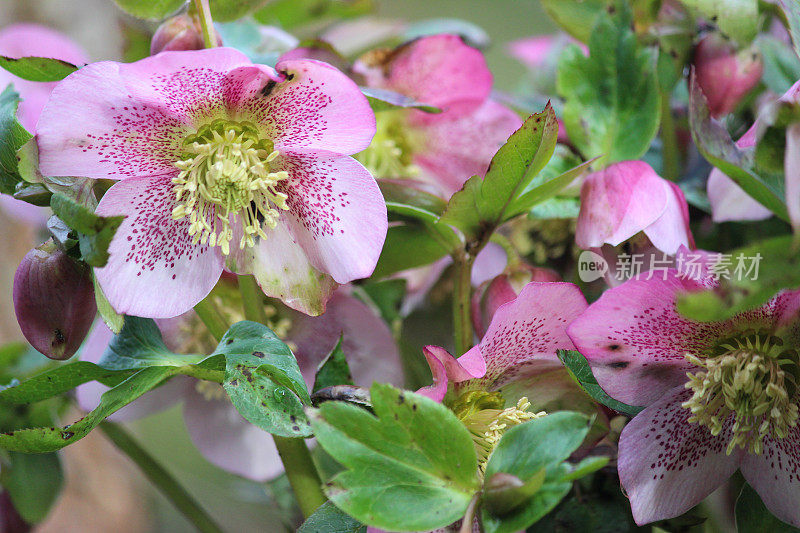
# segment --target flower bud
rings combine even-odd
[[[201,27],[198,21],[185,13],[168,19],[158,27],[152,38],[150,51],[152,55],[165,51],[174,51],[199,50],[205,48]],[[222,40],[218,32],[214,31],[218,47],[222,45]]]
[[[89,330],[97,311],[91,272],[85,265],[67,255],[51,240],[28,252],[17,269],[14,278],[13,299],[16,316],[23,334],[33,347],[51,359],[62,360],[68,359],[76,352]]]
[[[531,282],[553,282],[562,280],[558,273],[550,269],[532,266],[524,263],[508,266],[503,273],[488,281],[483,283],[476,289],[472,299],[472,314],[474,327],[478,335],[482,338],[494,314],[500,306],[515,299],[525,285]]]
[[[509,513],[520,506],[533,496],[543,485],[546,470],[542,469],[534,474],[528,482],[524,482],[512,474],[501,472],[494,474],[485,484],[485,493],[484,498],[488,507],[494,514],[502,516]]]
[[[759,81],[763,72],[763,65],[761,57],[757,50],[751,47],[737,51],[730,42],[716,34],[711,34],[702,39],[697,45],[694,55],[694,65],[698,83],[707,99],[712,116],[718,117],[732,112],[741,100]]]
[[[8,492],[0,490],[0,533],[27,533],[32,529],[30,525],[25,522],[15,507]]]

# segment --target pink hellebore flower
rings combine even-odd
[[[411,109],[379,112],[376,136],[369,148],[357,156],[378,178],[418,178],[430,182],[448,197],[460,188],[470,176],[483,174],[496,151],[521,124],[521,119],[511,110],[489,98],[492,84],[492,76],[480,51],[465,44],[457,35],[436,35],[421,38],[384,54],[369,54],[356,63],[354,70],[365,77],[368,86],[393,91],[444,110],[439,115]]]
[[[80,66],[88,61],[87,54],[66,36],[50,28],[36,24],[24,23],[8,26],[0,32],[0,55],[16,58],[31,56],[47,57],[63,60]],[[41,112],[56,83],[27,81],[15,76],[4,69],[0,69],[0,91],[4,90],[9,84],[13,84],[15,91],[21,96],[17,112],[17,117],[21,125],[30,132],[34,132]],[[43,228],[47,219],[48,209],[35,206],[3,194],[0,198],[0,205],[5,212],[22,221]]]
[[[347,155],[365,149],[375,132],[374,117],[366,99],[351,80],[329,65],[311,60],[279,61],[275,68],[254,64],[235,49],[219,48],[197,51],[165,52],[134,63],[98,62],[69,75],[56,87],[39,121],[38,136],[41,171],[48,176],[70,175],[119,180],[100,200],[97,214],[127,216],[111,244],[109,264],[96,270],[96,277],[117,312],[144,317],[174,317],[187,311],[205,297],[215,285],[224,268],[240,274],[253,273],[265,293],[309,314],[320,314],[337,284],[371,275],[388,229],[385,205],[375,180],[362,165]]]
[[[707,183],[707,191],[712,210],[712,217],[715,222],[734,221],[755,221],[767,219],[772,216],[771,211],[752,198],[731,179],[718,169],[714,168],[709,175]],[[736,143],[738,148],[743,149],[753,148],[756,143],[756,138],[759,126],[759,119],[752,126]],[[800,178],[793,180],[792,170],[797,171],[796,169],[787,167],[786,179],[788,206],[791,211],[793,197],[789,192],[800,185]],[[800,96],[800,81],[798,81],[777,101],[782,102],[796,102]]]
[[[688,206],[683,193],[677,185],[661,178],[647,163],[640,161],[626,161],[611,165],[586,177],[581,190],[581,205],[576,227],[576,243],[581,248],[599,253],[615,265],[617,251],[613,248],[639,235],[632,241],[636,251],[647,257],[656,257],[658,252],[671,256],[675,255],[681,247],[694,248],[694,242],[689,226]]]
[[[283,467],[270,434],[246,421],[231,404],[221,386],[214,383],[178,376],[112,415],[112,420],[123,421],[137,419],[166,409],[178,402],[183,401],[183,416],[188,433],[198,450],[212,463],[225,470],[256,481],[270,480],[282,472]],[[390,330],[366,305],[339,290],[329,299],[327,312],[319,317],[309,317],[298,312],[289,313],[290,325],[284,339],[290,344],[310,389],[318,366],[343,334],[343,347],[356,384],[368,387],[374,381],[388,382],[400,387],[403,380],[399,353]],[[170,350],[183,351],[172,344],[185,333],[186,326],[200,326],[191,311],[182,317],[157,321]],[[113,334],[99,321],[84,348],[83,359],[98,362]],[[77,397],[80,406],[87,411],[96,407],[106,387],[97,382],[79,387]]]
[[[781,292],[765,305],[721,322],[694,322],[677,313],[676,296],[682,293],[699,291],[709,287],[704,281],[682,277],[675,271],[669,271],[665,278],[633,279],[607,291],[567,328],[568,334],[590,363],[598,383],[611,396],[622,402],[647,407],[625,427],[620,437],[618,469],[622,486],[630,499],[635,522],[642,524],[679,515],[695,506],[739,468],[773,514],[795,526],[800,526],[800,428],[797,424],[800,399],[797,380],[800,375],[797,346],[800,341],[800,290]]]

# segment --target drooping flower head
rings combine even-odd
[[[385,203],[373,178],[363,166],[347,155],[365,149],[374,133],[374,114],[354,82],[328,64],[310,60],[281,60],[274,69],[252,63],[237,50],[219,48],[199,51],[165,52],[131,64],[96,62],[66,77],[54,91],[40,119],[38,135],[41,171],[46,175],[71,175],[119,180],[101,199],[97,214],[126,216],[110,247],[110,262],[95,274],[113,307],[121,313],[149,317],[171,317],[184,313],[207,295],[225,268],[237,273],[252,273],[267,294],[309,314],[320,314],[335,285],[371,274],[387,231]]]
[[[705,290],[710,282],[682,277],[674,270],[664,277],[633,279],[607,291],[567,328],[568,334],[579,350],[586,356],[601,387],[616,400],[647,407],[624,428],[620,438],[618,468],[622,484],[631,502],[634,519],[640,524],[680,515],[701,501],[739,468],[773,514],[796,526],[800,525],[800,477],[800,431],[797,408],[800,403],[798,349],[800,341],[800,290],[781,292],[765,305],[721,322],[695,322],[680,315],[675,307],[678,294]]]
[[[354,65],[354,70],[365,77],[368,86],[397,92],[423,103],[442,109],[442,113],[432,114],[417,110],[400,110],[379,112],[376,137],[368,149],[357,156],[378,178],[417,178],[432,184],[446,197],[458,190],[470,176],[484,173],[494,153],[521,124],[521,119],[511,110],[489,98],[492,82],[492,76],[480,51],[465,44],[457,35],[435,35],[418,39],[390,51],[376,51],[363,57]]]

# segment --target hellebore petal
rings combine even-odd
[[[426,346],[423,351],[432,373],[433,379],[433,385],[419,389],[417,393],[428,397],[438,402],[442,401],[447,391],[448,382],[456,383],[482,377],[486,371],[486,363],[477,347],[473,348],[457,359],[444,349],[436,346]]]
[[[680,191],[669,182],[659,177],[649,165],[641,161],[626,161],[611,165],[603,170],[587,175],[581,190],[581,207],[576,228],[576,242],[579,247],[586,249],[600,248],[604,243],[616,246],[640,232],[644,232],[660,250],[668,254],[674,254],[681,244],[689,247],[692,243],[688,225],[688,210],[685,199]]]
[[[800,230],[800,124],[795,123],[788,127],[786,134],[786,148],[784,164],[785,174],[785,194],[788,214],[795,234]]]
[[[618,467],[621,483],[630,501],[634,519],[639,525],[680,515],[699,503],[733,474],[739,466],[740,451],[726,456],[726,448],[730,432],[730,422],[718,436],[712,436],[707,427],[687,422],[690,412],[680,404],[692,396],[681,384],[641,412],[625,426],[620,437]]]
[[[96,315],[96,307],[92,277],[89,268],[69,256],[57,247],[51,240],[27,253],[17,269],[14,277],[13,298],[16,316],[23,334],[33,347],[51,359],[63,360],[69,358],[77,351],[87,334]]]
[[[712,116],[718,117],[732,112],[745,95],[758,84],[763,72],[763,64],[760,55],[754,46],[737,52],[731,43],[719,35],[712,34],[703,38],[698,44],[694,53],[694,66],[698,83],[706,96]]]

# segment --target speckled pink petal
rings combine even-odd
[[[669,203],[672,191],[667,182],[658,176],[648,164],[641,161],[624,161],[610,166],[601,171],[593,173],[586,177],[581,190],[581,206],[576,229],[576,244],[583,249],[599,248],[604,244],[618,245],[646,228],[658,220],[664,213]]]
[[[644,410],[624,427],[619,444],[618,468],[621,484],[630,500],[634,520],[640,525],[681,515],[702,500],[731,476],[739,466],[741,451],[737,449],[729,456],[725,453],[730,434],[729,423],[719,436],[713,437],[708,428],[686,422],[691,413],[688,409],[681,407],[681,403],[692,396],[682,385],[669,391],[655,403]]]
[[[239,250],[237,246],[231,248],[231,254],[226,261],[226,268],[237,274],[253,274],[259,285],[267,296],[278,298],[291,308],[312,316],[320,315],[325,312],[326,303],[338,286],[331,276],[315,268],[310,262],[305,252],[295,239],[284,217],[274,229],[264,228],[268,238],[259,240],[252,249]]]
[[[260,96],[247,101],[244,105],[248,110],[261,118],[261,123],[275,130],[275,148],[282,151],[320,150],[349,155],[362,151],[369,145],[376,130],[375,116],[366,98],[353,81],[340,71],[328,64],[313,60],[300,59],[280,61],[276,66],[277,71],[286,76],[286,80],[272,87],[265,85]]]
[[[447,391],[448,383],[452,382],[456,383],[482,377],[486,371],[486,363],[477,346],[467,352],[457,359],[443,348],[435,346],[425,346],[423,352],[430,367],[434,383],[430,386],[421,388],[417,392],[438,402],[442,401]]]
[[[487,372],[483,379],[489,387],[497,387],[514,380],[520,364],[536,359],[557,361],[557,349],[575,349],[566,332],[567,325],[586,309],[586,301],[578,287],[571,283],[557,282],[531,282],[524,287],[516,299],[499,307],[495,313],[479,348],[487,364]]]
[[[583,313],[568,326],[567,332],[577,348],[589,361],[594,375],[601,387],[613,398],[632,405],[649,405],[672,388],[686,381],[686,372],[692,368],[683,355],[711,347],[722,333],[729,330],[716,323],[697,323],[683,317],[676,311],[675,302],[677,293],[700,290],[704,287],[699,282],[680,278],[675,271],[668,271],[665,276],[655,276],[650,279],[632,279],[607,291]]]
[[[688,205],[681,189],[675,184],[671,182],[666,182],[668,189],[666,207],[663,214],[653,223],[644,229],[644,233],[658,250],[669,255],[674,255],[681,246],[694,248],[694,240],[689,227],[689,218]]]
[[[381,85],[384,87],[453,113],[465,113],[477,108],[489,95],[492,83],[492,75],[481,52],[465,44],[460,37],[453,35],[434,35],[421,38],[401,48],[398,54],[391,60],[389,74]]]
[[[227,471],[258,482],[263,482],[278,476],[284,469],[270,434],[246,421],[236,410],[227,398],[220,385],[220,392],[224,395],[219,398],[208,399],[192,388],[187,390],[183,412],[185,424],[192,441],[201,453],[205,457],[213,464]]]
[[[285,188],[289,196],[287,203],[290,209],[282,214],[296,242],[316,269],[329,275],[339,284],[367,277],[372,274],[383,246],[388,226],[386,207],[381,193],[373,177],[360,163],[351,157],[321,152],[287,154],[274,167],[289,172],[289,180]]]
[[[110,257],[106,267],[95,269],[96,277],[111,305],[120,313],[151,318],[165,318],[177,316],[189,310],[206,296],[214,286],[222,273],[223,261],[218,249],[193,244],[189,232],[188,216],[176,221],[170,217],[175,204],[171,175],[142,178],[132,178],[120,181],[108,190],[99,203],[96,212],[103,216],[126,215],[109,248]]]
[[[794,427],[789,433],[785,439],[773,439],[769,437],[765,438],[763,451],[761,455],[744,454],[741,466],[742,473],[749,484],[757,491],[766,507],[778,518],[796,527],[800,527],[800,458],[800,427]]]
[[[471,112],[455,117],[451,115],[424,115],[416,112],[411,122],[425,140],[423,150],[415,154],[414,162],[423,169],[423,178],[437,186],[447,198],[461,188],[468,178],[474,175],[483,175],[496,151],[504,144],[512,133],[521,126],[522,122],[519,116],[507,107],[491,100],[486,100],[479,108]]]
[[[341,287],[328,302],[326,312],[318,317],[310,317],[299,313],[293,313],[290,317],[292,324],[286,338],[297,347],[293,350],[308,384],[312,386],[318,366],[335,346],[341,334],[342,338],[342,348],[346,356],[354,381],[358,385],[368,387],[375,381],[392,384],[396,386],[403,385],[403,376],[400,356],[392,333],[384,321],[364,303],[352,296],[346,294],[346,287]]]

